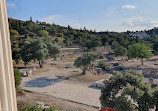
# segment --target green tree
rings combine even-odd
[[[102,42],[98,40],[92,40],[91,42],[86,44],[87,48],[90,48],[88,49],[92,48],[102,46]]]
[[[56,37],[55,42],[57,42],[58,44],[59,40],[58,37],[57,39]]]
[[[19,35],[18,31],[14,30],[10,30],[10,36],[13,37],[14,37]]]
[[[83,72],[82,73],[83,75],[86,74],[86,71],[89,65],[97,59],[99,57],[93,52],[88,52],[86,53],[85,53],[79,57],[75,60],[74,65],[75,66],[78,68],[80,68]]]
[[[135,71],[131,70],[128,70],[122,73],[119,73],[115,75],[113,75],[105,85],[102,90],[101,93],[100,100],[103,108],[104,107],[110,107],[114,109],[116,109],[120,111],[133,111],[128,108],[131,107],[133,103],[131,101],[127,100],[127,97],[130,97],[134,102],[138,104],[138,107],[140,111],[144,111],[143,109],[147,109],[145,111],[149,111],[150,108],[153,108],[153,106],[151,102],[151,96],[149,92],[151,91],[151,86],[147,84],[145,84],[144,78],[142,74],[140,74]],[[123,108],[123,103],[126,106],[124,107]],[[123,109],[126,108],[128,109]],[[119,96],[120,95],[122,96]],[[123,102],[120,102],[121,101]]]
[[[122,46],[119,46],[118,48],[114,50],[115,55],[118,56],[126,56],[127,52],[127,49]]]
[[[64,36],[64,41],[62,42],[64,42],[66,46],[71,46],[72,42],[70,39],[71,38],[65,37]]]
[[[12,57],[14,61],[18,64],[20,62],[21,58],[20,51],[22,50],[18,47],[20,46],[16,43],[12,45]]]
[[[48,31],[44,30],[40,30],[38,33],[38,36],[42,37],[43,36],[48,36],[49,35]]]
[[[116,97],[115,101],[116,103],[115,102],[115,107],[116,111],[133,111],[134,109],[133,105],[132,105],[130,100],[127,99],[129,98],[123,95]]]
[[[144,58],[148,59],[153,56],[153,55],[150,50],[149,47],[143,44],[139,44],[137,43],[135,44],[129,45],[128,50],[128,51],[127,55],[129,59],[134,59],[132,58],[140,59],[140,60],[143,66],[144,62]]]
[[[30,39],[24,43],[23,48],[22,46],[22,51],[21,55],[23,60],[25,63],[26,65],[29,61],[34,60],[36,61],[36,59],[39,63],[39,65],[42,69],[44,60],[46,60],[49,54],[48,53],[47,45],[44,43],[43,43],[41,38],[33,38],[35,39]]]
[[[44,61],[49,58],[52,58],[57,59],[57,57],[59,57],[61,53],[61,49],[60,46],[56,45],[58,44],[53,44],[49,38],[45,37],[40,37],[42,38],[36,37],[38,38],[29,39],[26,41],[25,42],[22,48],[21,55],[23,62],[24,60],[25,65],[32,60],[40,62],[39,63],[40,68],[44,67],[43,66]]]
[[[154,43],[153,48],[157,53],[158,51],[158,41]]]
[[[18,89],[19,91],[20,87],[22,81],[21,74],[19,70],[20,69],[14,68],[14,73],[15,85],[17,91]]]
[[[152,105],[152,97],[151,92],[147,91],[149,92],[145,91],[143,95],[139,98],[137,102],[139,105],[139,111],[150,111],[148,110],[153,107],[151,107]]]
[[[62,51],[61,52],[61,47],[59,45],[51,43],[49,43],[47,44],[48,48],[49,57],[54,58],[55,61],[60,55]]]
[[[113,41],[115,42],[112,42],[111,47],[114,51],[116,49],[120,46],[119,45],[117,41]]]
[[[155,107],[156,105],[156,110],[154,111],[158,111],[158,87],[156,87],[153,93],[153,97],[152,99],[154,102]]]
[[[57,37],[64,37],[64,34],[63,33],[59,33],[58,32]]]

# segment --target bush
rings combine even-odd
[[[44,36],[48,36],[49,35],[48,31],[44,30],[40,30],[39,32],[38,30],[38,34],[40,37]]]
[[[44,109],[37,106],[38,105],[33,106],[29,106],[25,105],[22,109],[21,111],[59,111],[59,109],[53,106],[48,109]]]
[[[55,42],[57,42],[58,44],[59,40],[58,37],[57,39],[56,37]]]
[[[22,111],[43,111],[43,109],[38,107],[39,106],[24,106],[22,109]]]
[[[103,70],[105,70],[107,66],[107,65],[102,62],[99,62],[98,65],[98,67],[102,69]]]
[[[64,37],[64,34],[63,33],[59,33],[58,32],[57,37]]]
[[[58,108],[57,108],[53,106],[51,107],[45,111],[59,111]]]
[[[104,59],[104,55],[103,54],[99,54],[99,59]]]
[[[10,35],[13,36],[14,36],[14,37],[19,35],[18,31],[14,30],[10,30]]]
[[[124,70],[124,68],[120,66],[121,67],[116,67],[116,70],[119,71],[120,71]]]
[[[15,84],[16,90],[19,90],[20,88],[21,83],[22,81],[21,74],[19,70],[20,69],[14,68],[14,72]]]

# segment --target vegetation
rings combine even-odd
[[[154,111],[158,111],[158,87],[156,88],[155,89],[153,93],[153,98],[152,99],[154,103],[152,103],[156,106],[156,110]]]
[[[14,61],[18,64],[20,62],[21,58],[20,52],[21,50],[19,47],[18,43],[13,43],[12,46],[12,57]]]
[[[158,52],[158,41],[154,43],[153,48],[155,52]]]
[[[21,111],[59,111],[59,109],[53,106],[48,109],[44,109],[40,107],[36,106],[27,106],[25,105],[22,109]]]
[[[102,61],[98,63],[98,67],[102,69],[103,70],[105,70],[107,66],[106,63],[105,65]]]
[[[117,41],[113,41],[115,42],[112,42],[111,47],[113,50],[118,50],[116,49],[120,46],[119,45]]]
[[[118,56],[126,56],[127,54],[127,49],[122,46],[117,47],[114,51],[115,55]]]
[[[19,35],[18,31],[14,30],[10,30],[10,36],[13,37],[14,37]]]
[[[128,48],[128,54],[127,55],[129,59],[134,59],[132,58],[140,59],[142,63],[143,66],[143,64],[144,58],[148,59],[153,56],[153,55],[150,50],[149,47],[143,44],[140,44],[136,43],[138,44],[129,45]]]
[[[39,32],[38,30],[38,36],[42,36],[40,37],[44,36],[48,36],[49,35],[48,31],[44,30],[40,30]]]
[[[144,59],[148,59],[153,56],[152,51],[152,47],[156,53],[158,51],[158,28],[152,29],[153,30],[144,31],[151,37],[142,39],[138,38],[140,37],[135,37],[131,36],[129,31],[125,33],[109,32],[110,31],[102,32],[98,32],[91,30],[86,29],[86,26],[82,29],[73,29],[71,26],[65,27],[54,24],[48,24],[44,22],[33,22],[32,20],[28,21],[24,21],[12,19],[9,19],[9,24],[11,39],[13,60],[18,64],[22,59],[26,66],[30,61],[38,61],[40,67],[42,68],[45,60],[52,58],[55,60],[60,56],[61,52],[61,47],[70,47],[74,46],[81,47],[86,47],[88,51],[92,50],[96,47],[107,46],[111,46],[116,56],[128,56],[129,59],[140,59],[143,66]],[[143,75],[131,70],[126,71],[120,74],[116,74],[112,77],[102,90],[102,93],[100,99],[101,103],[103,107],[110,107],[115,109],[118,111],[130,111],[134,109],[133,102],[128,99],[130,97],[137,105],[139,111],[147,111],[154,106],[156,107],[156,111],[158,111],[158,89],[151,89],[150,85],[144,83]],[[84,52],[82,55],[75,60],[74,64],[77,68],[81,68],[83,72],[82,74],[86,74],[86,71],[91,64],[98,58],[102,59],[105,56],[101,55],[99,56],[93,52]],[[15,77],[15,85],[18,90],[20,88],[21,80],[21,75],[18,69],[14,69]],[[27,106],[23,108],[23,111],[40,111],[44,109],[35,106],[29,107]],[[102,62],[97,65],[104,70],[106,69],[106,65]],[[53,108],[47,111],[56,111],[59,109],[54,109]],[[20,39],[20,36],[24,37],[24,39]],[[61,39],[64,39],[62,44]],[[120,90],[122,93],[119,95]]]
[[[91,66],[92,62],[93,62],[99,57],[93,52],[88,52],[86,53],[85,53],[79,57],[75,60],[74,65],[75,66],[78,68],[79,68],[84,72],[82,73],[83,75],[86,74],[86,71],[90,64]]]
[[[140,42],[142,41],[140,39],[139,41],[125,33],[108,32],[98,32],[86,29],[86,27],[83,29],[74,29],[70,27],[72,26],[65,27],[54,24],[48,24],[44,22],[39,22],[37,21],[36,23],[31,20],[29,21],[22,21],[13,19],[9,19],[10,30],[16,30],[18,31],[20,35],[29,35],[29,37],[40,36],[40,37],[43,36],[60,37],[64,37],[64,42],[66,46],[71,46],[72,44],[76,44],[84,47],[91,48],[101,46],[111,45],[115,43],[117,43],[116,45],[122,46],[127,48],[128,46],[129,45],[130,45],[137,42],[137,41]]]
[[[16,68],[14,68],[14,72],[15,84],[16,90],[19,90],[20,88],[20,87],[22,80],[20,71]]]
[[[41,38],[37,37],[35,38],[26,40],[23,45],[22,48],[21,54],[22,58],[22,59],[24,62],[26,64],[32,60],[36,61],[36,59],[39,63],[39,65],[42,69],[44,61],[49,58],[54,58],[55,60],[58,56],[59,58],[59,56],[61,52],[61,50],[59,46],[54,44],[51,42],[50,42],[48,38]]]
[[[117,74],[111,77],[107,84],[106,82],[104,89],[103,87],[103,90],[102,88],[100,100],[102,105],[102,107],[110,107],[117,110],[118,111],[132,111],[134,103],[136,103],[139,104],[137,106],[139,110],[140,111],[149,111],[150,108],[153,108],[152,99],[152,94],[150,85],[146,84],[145,85],[144,79],[142,74],[137,73],[137,72],[132,70],[128,70],[123,73]],[[133,102],[128,99],[130,97],[134,102],[133,104]],[[121,92],[123,93],[119,94],[121,90]]]

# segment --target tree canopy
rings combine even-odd
[[[82,68],[80,69],[84,72],[81,74],[86,74],[86,71],[89,65],[96,60],[98,56],[96,56],[98,55],[93,52],[88,52],[86,53],[85,53],[79,57],[75,60],[74,65],[75,66],[78,68]]]
[[[51,58],[55,58],[55,59],[60,55],[61,51],[60,47],[59,46],[54,44],[48,40],[44,38],[42,38],[36,37],[38,38],[29,39],[26,41],[25,42],[23,45],[21,53],[22,59],[25,63],[26,64],[32,60],[36,61],[36,60],[38,61],[41,68],[43,67],[43,64],[44,60],[48,59],[49,57]]]
[[[121,46],[120,46],[114,50],[115,55],[118,56],[126,56],[127,52],[127,49],[125,47]]]
[[[122,73],[117,74],[111,77],[109,81],[106,83],[104,88],[102,89],[100,99],[103,108],[104,107],[109,107],[117,110],[118,111],[132,111],[133,107],[132,108],[133,104],[136,104],[139,109],[139,111],[149,111],[150,108],[153,108],[152,101],[151,96],[152,98],[151,91],[151,87],[149,84],[145,84],[145,82],[142,74],[136,73],[138,72],[131,70],[129,70]],[[133,102],[128,99],[128,98],[132,98],[130,99],[134,101]]]
[[[118,44],[119,46],[128,47],[128,45],[130,45],[137,42],[135,38],[130,36],[126,33],[108,32],[110,31],[102,32],[98,32],[90,30],[89,31],[86,27],[83,29],[75,29],[71,28],[71,26],[66,27],[57,25],[53,23],[54,24],[48,24],[44,22],[36,22],[36,23],[30,20],[31,21],[24,21],[13,19],[9,19],[9,22],[10,30],[16,30],[18,31],[20,35],[29,35],[30,37],[39,36],[46,36],[48,35],[54,37],[64,37],[64,39],[66,39],[64,43],[68,46],[71,46],[71,44],[76,44],[84,47],[91,48],[100,46],[104,46],[109,45],[111,46],[113,42],[119,43]]]
[[[12,57],[14,61],[18,64],[19,63],[21,59],[21,55],[20,54],[21,50],[18,44],[19,43],[13,43],[12,46]]]
[[[10,35],[13,37],[20,35],[19,34],[17,30],[10,30]]]
[[[127,55],[129,59],[134,59],[132,58],[140,59],[142,63],[143,66],[143,60],[144,58],[148,59],[153,56],[152,52],[151,52],[149,47],[144,44],[140,44],[136,43],[136,44],[129,45],[128,47],[128,51]]]

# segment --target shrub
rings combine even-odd
[[[25,105],[22,109],[22,111],[43,111],[43,109],[37,106],[27,106]]]
[[[103,62],[99,62],[98,65],[98,67],[102,69],[103,70],[105,70],[107,66],[107,64],[106,66]]]
[[[57,37],[64,37],[64,34],[63,33],[59,33],[58,32]]]
[[[14,72],[15,84],[16,90],[19,90],[20,88],[21,83],[22,81],[21,74],[19,70],[20,69],[14,68]]]
[[[57,42],[58,44],[59,40],[58,37],[57,39],[56,37],[55,42]]]
[[[29,106],[25,105],[22,109],[21,111],[59,111],[59,109],[53,106],[52,106],[48,109],[44,109],[37,106],[38,105],[33,106]]]
[[[49,34],[49,32],[45,30],[40,30],[39,32],[38,30],[38,34],[40,37],[44,36],[48,36]]]
[[[51,107],[45,111],[59,111],[58,108],[57,108],[53,106]]]
[[[18,31],[14,30],[10,30],[10,35],[13,36],[18,36],[19,35]]]
[[[120,66],[121,67],[116,67],[116,70],[119,71],[120,71],[124,70],[124,68]]]

